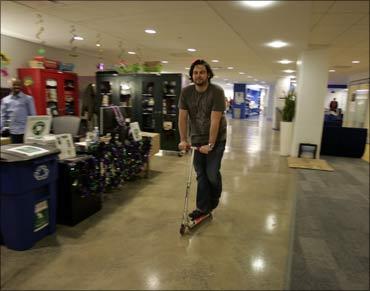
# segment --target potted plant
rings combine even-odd
[[[282,120],[280,124],[280,155],[284,156],[288,156],[290,154],[292,141],[293,124],[292,122],[294,118],[295,112],[295,104],[296,96],[295,92],[291,90],[288,93],[284,98],[285,98],[285,102],[284,107],[282,111]]]

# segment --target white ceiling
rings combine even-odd
[[[79,52],[100,56],[96,44],[100,33],[104,61],[117,61],[120,54],[120,41],[124,50],[123,58],[129,63],[166,60],[170,63],[164,65],[163,71],[186,73],[185,67],[189,67],[192,61],[198,58],[203,58],[207,60],[218,59],[220,63],[211,63],[219,82],[240,82],[255,83],[254,78],[271,84],[280,76],[287,75],[281,71],[287,69],[295,69],[296,64],[283,65],[276,62],[280,59],[289,59],[295,61],[303,50],[320,46],[328,47],[330,55],[330,67],[337,71],[329,74],[329,83],[343,84],[347,82],[348,76],[369,70],[369,1],[276,1],[269,7],[258,10],[247,8],[238,1],[1,1],[1,34],[36,42],[41,42],[35,37],[42,25],[45,29],[39,37],[49,46],[65,49],[71,49],[71,24],[76,27],[75,33],[84,37],[84,41],[74,41],[73,45],[77,44]],[[289,47],[278,49],[266,47],[266,43],[278,39],[289,42]],[[158,34],[150,35],[143,31],[147,28],[154,28]],[[43,24],[37,24],[39,12],[42,16]],[[187,51],[191,46],[199,50],[193,53]],[[129,50],[137,51],[137,55],[126,54]],[[352,64],[352,60],[359,60],[360,64]],[[227,66],[233,66],[234,70],[228,70]],[[238,73],[244,72],[245,76]]]

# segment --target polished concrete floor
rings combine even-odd
[[[279,156],[279,132],[272,131],[271,124],[261,118],[253,120],[229,120],[227,145],[222,166],[223,188],[222,198],[212,221],[208,221],[190,234],[180,237],[179,232],[183,207],[189,156],[180,157],[169,155],[156,156],[152,160],[150,177],[126,183],[122,188],[105,195],[104,208],[98,213],[74,227],[58,225],[56,233],[41,240],[30,250],[21,252],[13,251],[1,246],[1,290],[34,290],[93,289],[97,290],[158,289],[179,289],[208,290],[213,289],[264,290],[281,290],[288,286],[289,276],[292,218],[297,174],[294,169],[288,169],[286,159]],[[196,181],[193,181],[192,194],[190,205],[194,206]]]

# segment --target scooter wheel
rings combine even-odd
[[[180,230],[180,234],[183,235],[184,235],[185,231],[185,225],[183,224],[181,224]]]

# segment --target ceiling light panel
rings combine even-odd
[[[288,45],[289,44],[285,42],[280,40],[277,40],[273,41],[269,43],[265,44],[268,46],[275,48],[280,48],[284,47]]]
[[[286,59],[281,59],[283,60],[279,60],[278,63],[283,64],[288,64],[293,63],[293,61]]]
[[[156,34],[157,33],[156,30],[152,29],[145,29],[145,32],[148,34]]]
[[[241,1],[242,4],[248,7],[258,9],[264,8],[272,5],[274,1]]]

